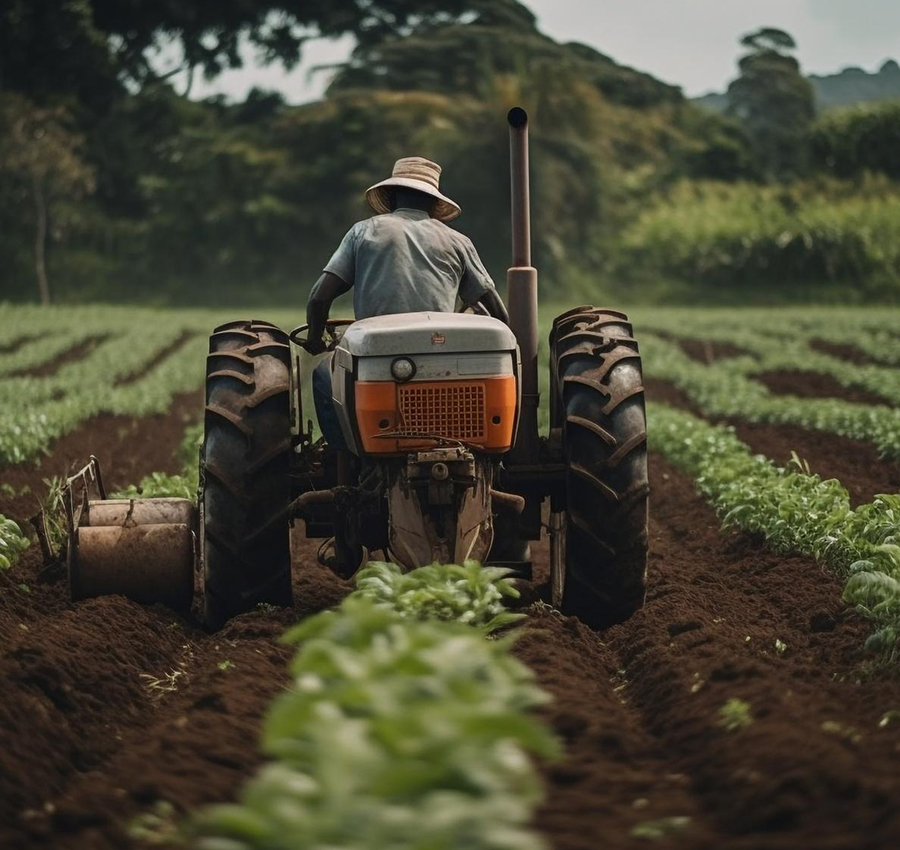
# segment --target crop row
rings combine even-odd
[[[167,346],[175,342],[182,333],[178,327],[163,326],[150,329],[137,340],[129,334],[115,336],[101,343],[82,359],[64,364],[54,374],[43,377],[23,376],[5,378],[0,385],[0,408],[14,404],[18,407],[43,407],[49,400],[94,393],[138,374]]]
[[[540,784],[528,753],[552,758],[558,746],[550,732],[527,712],[548,698],[533,682],[533,673],[509,654],[511,638],[486,639],[493,630],[518,618],[504,609],[504,597],[517,594],[502,572],[470,563],[463,566],[427,566],[404,576],[393,564],[370,564],[357,577],[357,590],[336,609],[309,618],[288,632],[283,639],[299,647],[292,663],[293,686],[273,702],[263,724],[262,747],[271,760],[244,788],[239,804],[212,807],[193,820],[194,841],[203,850],[284,850],[297,847],[340,847],[346,850],[414,848],[496,850],[537,850],[545,844],[527,825],[541,797]]]
[[[699,490],[715,507],[725,526],[763,535],[770,547],[779,552],[794,552],[812,556],[847,578],[844,598],[876,622],[880,630],[870,638],[872,648],[893,650],[900,627],[900,494],[878,495],[872,503],[851,509],[847,490],[836,480],[824,480],[808,471],[798,458],[793,469],[780,468],[766,458],[755,454],[736,437],[731,427],[712,425],[688,413],[659,404],[651,405],[648,436],[651,446],[694,479]]]
[[[679,338],[729,343],[742,350],[746,354],[730,358],[729,369],[746,375],[781,370],[812,372],[829,375],[845,387],[859,387],[882,396],[888,401],[900,405],[900,371],[893,367],[874,364],[856,364],[847,359],[827,354],[810,347],[810,339],[801,335],[782,333],[769,327],[762,331],[752,328],[717,325],[672,331]],[[900,358],[900,337],[892,338]],[[651,334],[642,335],[642,340],[652,342],[656,337]],[[651,324],[650,329],[665,330],[658,325]]]
[[[39,404],[24,404],[21,408],[6,405],[0,412],[0,464],[23,461],[40,453],[50,442],[66,433],[88,418],[103,413],[138,416],[166,412],[174,394],[201,386],[207,341],[199,337],[190,340],[181,348],[152,368],[137,381],[117,386],[100,372],[95,372],[86,383],[75,387],[58,398],[53,397]]]
[[[50,442],[100,412],[138,416],[165,411],[174,394],[201,385],[207,347],[205,338],[214,326],[235,317],[218,312],[182,310],[174,311],[103,306],[41,309],[0,304],[0,348],[24,339],[23,345],[0,355],[0,397],[0,466],[18,462],[39,454]],[[89,338],[101,340],[82,359],[62,364],[53,374],[42,377],[30,376],[8,377],[11,373],[41,365]],[[190,337],[159,364],[142,374],[166,347],[177,341],[183,334]],[[283,311],[271,318],[287,328],[296,317]]]
[[[795,345],[805,343],[804,356],[814,351],[808,344],[814,341],[854,346],[874,362],[890,365],[900,364],[900,311],[894,308],[864,309],[803,308],[774,310],[680,309],[665,310],[647,309],[638,311],[639,329],[662,332],[680,338],[730,342],[750,352],[767,354],[771,349],[787,344]],[[807,368],[805,363],[795,364],[793,368]]]
[[[873,443],[884,457],[900,458],[900,409],[849,403],[838,399],[801,399],[789,396],[773,396],[762,384],[747,377],[745,358],[722,360],[708,366],[701,364],[686,356],[678,345],[651,335],[643,335],[642,349],[645,374],[674,383],[705,413],[716,416],[741,418],[753,422],[796,425]]]

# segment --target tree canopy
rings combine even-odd
[[[788,52],[797,48],[794,39],[782,30],[766,27],[741,37],[740,44],[751,49],[738,61],[740,76],[729,85],[727,113],[741,122],[756,151],[763,173],[774,176],[797,174],[803,170],[805,134],[815,114],[813,85],[801,74],[798,60]]]

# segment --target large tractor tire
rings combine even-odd
[[[233,322],[216,328],[210,338],[210,351],[207,361],[205,427],[202,464],[203,500],[201,516],[205,607],[205,622],[211,628],[218,628],[231,617],[264,602],[288,607],[292,602],[289,523],[291,431],[291,365],[288,335],[270,324],[254,320]]]
[[[602,628],[625,620],[641,607],[645,597],[648,550],[648,482],[645,405],[639,350],[626,314],[583,306],[556,318],[551,335],[551,423],[561,433],[566,465],[565,532],[565,567],[561,604],[563,612],[575,615],[594,628]]]

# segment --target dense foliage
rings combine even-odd
[[[900,244],[896,238],[900,205],[900,188],[886,180],[873,178],[854,186],[832,182],[763,186],[747,183],[681,182],[627,227],[621,241],[620,278],[656,288],[657,293],[673,301],[702,296],[706,302],[723,303],[797,301],[853,303],[900,300]]]
[[[384,0],[362,4],[347,2],[112,3],[107,0],[15,0],[0,10],[0,295],[16,300],[135,301],[151,304],[299,303],[351,222],[370,214],[361,197],[365,187],[387,175],[395,158],[416,152],[444,165],[443,188],[464,207],[457,226],[473,238],[493,276],[502,283],[508,260],[509,201],[505,111],[515,103],[525,106],[532,117],[534,252],[546,294],[578,298],[626,282],[631,300],[703,301],[744,299],[748,283],[771,300],[811,300],[821,283],[867,302],[898,299],[895,251],[883,235],[894,226],[896,111],[888,107],[822,118],[808,130],[813,111],[810,89],[792,55],[792,36],[769,28],[748,34],[730,95],[730,119],[686,102],[679,90],[581,43],[558,43],[539,32],[534,15],[516,0]],[[289,107],[277,93],[252,90],[243,103],[190,100],[168,72],[214,74],[242,63],[241,44],[259,48],[263,61],[295,64],[308,38],[354,34],[358,46],[319,102]],[[884,174],[881,204],[865,186],[871,170]],[[714,229],[697,226],[703,218],[718,221]],[[820,171],[843,182],[819,181]]]
[[[821,116],[810,129],[810,144],[814,159],[835,175],[842,178],[852,178],[869,171],[883,173],[895,180],[900,179],[900,158],[896,155],[900,147],[900,101],[881,104],[868,104],[828,112]]]
[[[291,12],[307,14],[316,32],[334,33],[339,19],[361,38],[356,52],[322,102],[288,108],[277,95],[255,91],[241,104],[188,101],[152,72],[152,44],[179,44],[189,66],[212,73],[235,62],[234,39],[238,23],[248,25],[251,39],[266,39],[275,31],[260,22],[269,4],[227,4],[218,12],[133,4],[134,29],[123,29],[124,14],[98,0],[81,0],[73,20],[72,61],[92,86],[89,92],[59,76],[29,79],[18,71],[31,30],[20,25],[0,80],[0,149],[21,117],[54,102],[56,124],[73,162],[67,172],[91,178],[59,180],[44,189],[39,205],[21,151],[0,160],[0,255],[7,270],[2,292],[19,300],[35,297],[35,244],[42,243],[51,297],[64,301],[95,299],[197,304],[299,300],[351,222],[369,214],[361,198],[364,188],[387,174],[395,158],[414,152],[435,158],[445,167],[444,187],[465,209],[458,225],[473,237],[494,276],[502,279],[508,260],[508,179],[505,111],[521,102],[533,115],[535,251],[547,287],[560,292],[575,285],[594,286],[615,247],[618,230],[651,193],[679,175],[727,179],[754,173],[746,142],[735,124],[686,104],[678,89],[620,65],[585,45],[557,43],[537,32],[532,13],[516,2],[466,4],[465,24],[455,16],[459,3],[433,4],[434,12],[405,21],[413,4],[381,3],[370,9],[374,21],[380,5],[390,9],[393,28],[341,16],[312,5]],[[293,41],[265,54],[285,62],[297,54]],[[46,0],[19,18],[34,21],[54,4]],[[64,64],[49,46],[48,64]],[[107,97],[92,96],[106,79]]]

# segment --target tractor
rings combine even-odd
[[[106,500],[96,460],[69,481],[67,561],[73,598],[120,592],[140,602],[190,608],[196,571],[202,575],[205,622],[212,629],[261,603],[292,604],[290,527],[299,519],[308,537],[326,540],[321,561],[340,575],[348,578],[375,552],[408,570],[430,563],[471,560],[507,566],[520,576],[530,576],[530,542],[549,532],[551,603],[596,628],[625,620],[643,604],[646,586],[648,485],[645,408],[639,349],[625,313],[581,305],[555,318],[550,333],[549,431],[539,433],[537,270],[531,264],[528,119],[523,108],[509,111],[513,266],[508,270],[509,327],[497,319],[468,312],[389,315],[352,322],[332,319],[326,326],[334,403],[347,449],[331,450],[303,416],[304,326],[288,332],[261,320],[242,320],[220,325],[210,336],[206,370],[205,432],[201,450],[199,503],[176,499]]]

